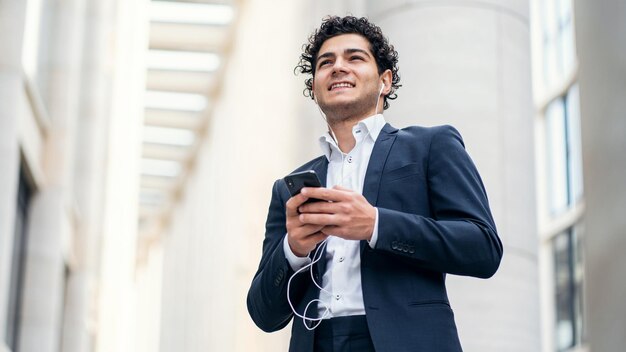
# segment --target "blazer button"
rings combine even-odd
[[[392,249],[397,250],[398,248],[398,246],[397,241],[393,241],[391,247]]]
[[[409,247],[409,252],[410,254],[414,254],[415,252],[415,250],[413,246]]]

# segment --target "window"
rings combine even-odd
[[[8,347],[13,351],[18,351],[18,346],[20,323],[20,315],[25,264],[27,243],[27,227],[28,213],[32,190],[23,172],[20,172],[18,191],[16,215],[15,219],[11,271],[9,291],[9,300],[7,316],[7,322],[5,334]]]
[[[566,351],[581,344],[584,340],[584,332],[582,303],[583,299],[583,279],[582,242],[582,226],[576,225],[557,235],[552,239],[553,245],[555,288],[555,314],[556,318],[555,335],[555,345],[557,352]]]
[[[545,112],[547,157],[547,168],[548,200],[550,213],[554,216],[558,215],[576,204],[582,198],[582,162],[580,132],[580,120],[579,109],[578,86],[574,85],[568,91],[565,96],[553,100],[548,106]]]
[[[540,251],[541,274],[549,284],[541,287],[542,299],[551,303],[547,306],[554,313],[552,321],[546,321],[544,326],[550,327],[545,336],[543,350],[562,352],[578,351],[585,343],[583,317],[582,284],[584,280],[582,250],[583,232],[582,221],[584,214],[579,90],[577,83],[578,70],[575,43],[573,0],[532,0],[535,15],[530,20],[535,29],[532,46],[539,53],[532,65],[540,69],[535,70],[534,83],[539,123],[542,127],[541,140],[537,140],[541,163],[536,166],[541,170],[539,181],[541,195],[537,198],[542,210],[539,222],[541,245],[546,251]]]
[[[576,54],[574,35],[572,0],[545,0],[541,2],[542,6],[541,10],[542,14],[542,50],[543,56],[542,60],[544,84],[550,87],[562,81],[574,69]]]

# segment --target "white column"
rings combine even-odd
[[[402,87],[398,91],[398,99],[390,102],[390,108],[386,114],[387,120],[395,126],[452,124],[460,131],[485,183],[498,231],[504,245],[504,258],[496,277],[486,280],[448,276],[448,289],[464,350],[468,352],[509,351],[536,351],[540,349],[537,241],[534,188],[533,116],[531,94],[528,1],[412,0],[369,1],[367,10],[371,20],[380,26],[398,51]]]
[[[97,338],[94,349],[99,352],[120,351],[137,351],[136,344],[136,293],[135,272],[138,208],[139,180],[143,110],[143,94],[145,87],[145,54],[147,50],[147,0],[131,1],[119,0],[114,3],[114,24],[112,28],[113,44],[111,57],[113,61],[112,92],[107,137],[107,168],[105,177],[102,234],[100,244],[101,256],[99,260],[100,268],[100,280],[98,284],[98,307]]]
[[[23,95],[24,87],[22,79],[22,70],[21,59],[26,2],[18,0],[0,0],[0,46],[2,54],[0,58],[0,144],[0,200],[0,352],[5,349],[5,339],[8,297],[13,253],[13,245],[14,221],[16,209],[19,168],[18,119],[20,114],[19,101]]]
[[[45,50],[41,52],[41,91],[52,124],[45,142],[44,169],[46,176],[45,184],[34,197],[29,222],[29,237],[20,340],[20,352],[60,351],[66,286],[65,277],[65,258],[71,254],[74,236],[76,217],[72,190],[73,176],[73,152],[75,133],[75,123],[80,92],[79,82],[82,35],[83,0],[50,0],[45,7],[43,23],[48,23],[47,38],[43,38]]]
[[[626,257],[624,253],[626,246],[626,151],[626,28],[626,6],[622,0],[575,0],[574,5],[579,65],[579,75],[585,206],[585,254],[585,302],[590,352],[622,351],[626,345]]]
[[[99,244],[102,228],[102,213],[104,201],[104,179],[106,164],[106,150],[111,82],[112,77],[109,46],[113,19],[112,1],[88,0],[85,15],[84,44],[81,77],[82,84],[79,115],[77,123],[77,144],[75,150],[75,180],[74,185],[77,208],[81,216],[77,223],[75,264],[69,276],[67,288],[67,300],[64,317],[63,338],[63,352],[77,352],[90,351],[95,331],[97,287],[98,261],[100,257]]]

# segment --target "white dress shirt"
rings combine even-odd
[[[330,314],[326,314],[327,319],[333,317],[365,314],[361,282],[360,259],[360,240],[346,240],[339,237],[329,236],[327,240],[326,255],[320,260],[327,260],[326,270],[322,278],[322,290],[319,298],[323,303],[318,304],[318,316],[322,316],[328,306]],[[353,127],[352,132],[356,142],[354,148],[346,154],[342,153],[328,132],[319,138],[320,146],[329,161],[326,187],[330,188],[339,185],[362,194],[364,180],[369,161],[376,139],[386,122],[382,114],[377,114],[361,121]],[[309,257],[298,257],[291,251],[286,236],[283,245],[286,257],[294,272],[311,262]],[[374,249],[378,235],[378,209],[376,209],[376,216],[374,230],[369,245]]]

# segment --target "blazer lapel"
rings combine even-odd
[[[369,161],[364,180],[363,191],[363,195],[372,205],[376,205],[382,173],[388,157],[391,148],[395,140],[397,130],[388,124],[386,124],[381,131],[376,141]]]
[[[398,130],[387,123],[383,128],[376,141],[369,161],[364,180],[363,191],[363,196],[367,199],[369,203],[375,206],[377,203],[378,192],[380,187],[381,178],[383,170],[389,155],[390,150],[396,138],[396,134]],[[361,241],[361,252],[364,248],[366,241]]]
[[[317,162],[313,165],[312,164],[312,169],[316,172],[319,179],[323,187],[326,187],[327,177],[328,163],[328,159],[324,156],[320,156],[322,157],[319,157]]]

